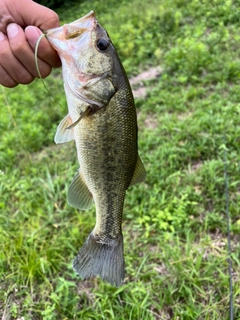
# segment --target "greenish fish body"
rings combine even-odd
[[[103,279],[118,287],[124,279],[124,262],[122,229],[121,229],[124,200],[126,191],[130,185],[143,181],[145,177],[145,170],[138,155],[137,142],[137,119],[132,92],[125,72],[114,47],[107,33],[97,22],[94,12],[92,11],[88,14],[75,22],[47,31],[47,38],[59,54],[62,63],[64,83],[69,112],[59,125],[55,137],[55,143],[64,143],[75,139],[80,168],[73,180],[68,191],[68,201],[70,205],[82,210],[90,209],[94,201],[96,208],[96,225],[75,259],[73,265],[74,270],[83,278],[99,275]]]

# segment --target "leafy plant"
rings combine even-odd
[[[165,193],[161,194],[161,190],[160,191],[156,185],[151,193],[149,201],[148,208],[137,221],[145,230],[145,236],[148,238],[151,232],[154,232],[156,230],[163,231],[167,238],[171,232],[172,233],[185,227],[188,227],[190,218],[191,218],[188,213],[192,211],[193,207],[197,205],[197,202],[190,200],[188,193],[179,194],[178,197],[174,196],[171,200],[166,201],[164,194]]]

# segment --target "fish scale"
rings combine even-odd
[[[84,118],[75,129],[76,139],[80,142],[76,144],[79,149],[80,159],[79,159],[84,177],[89,189],[93,196],[96,207],[98,217],[94,232],[105,237],[111,233],[113,237],[118,235],[111,232],[112,226],[107,224],[108,219],[113,220],[113,227],[121,233],[121,218],[125,192],[130,183],[132,175],[136,165],[137,157],[136,130],[136,116],[134,108],[123,108],[121,104],[115,102],[119,100],[119,95],[124,95],[125,90],[119,90],[106,108],[106,110],[101,110],[90,117]],[[88,152],[81,153],[81,149],[87,144]],[[135,145],[127,143],[129,139],[135,140]],[[121,159],[122,164],[121,167],[115,159]],[[99,225],[98,221],[106,222]],[[128,121],[124,121],[127,117]]]
[[[73,268],[83,279],[98,275],[113,285],[119,286],[124,281],[124,265],[122,223],[123,208],[126,191],[130,185],[143,181],[146,173],[143,165],[138,155],[137,138],[137,119],[133,96],[128,79],[115,49],[107,33],[96,20],[93,10],[89,14],[71,23],[55,29],[47,30],[47,39],[57,51],[62,61],[64,85],[68,106],[69,113],[58,126],[55,138],[55,143],[64,143],[71,140],[75,140],[80,168],[69,187],[68,194],[68,201],[70,205],[82,210],[88,210],[94,202],[96,207],[96,223],[94,228],[83,245],[73,263]]]

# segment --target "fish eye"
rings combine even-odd
[[[101,38],[97,40],[97,48],[101,51],[105,51],[107,48],[109,44],[109,41],[105,40],[107,39]]]

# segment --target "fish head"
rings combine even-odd
[[[62,62],[63,68],[63,74],[65,69],[73,76],[78,78],[81,83],[86,82],[95,77],[95,78],[105,74],[110,74],[113,70],[114,59],[113,58],[115,50],[107,33],[99,24],[93,10],[83,17],[73,22],[54,29],[50,29],[46,33],[47,38],[53,47],[58,53]]]

